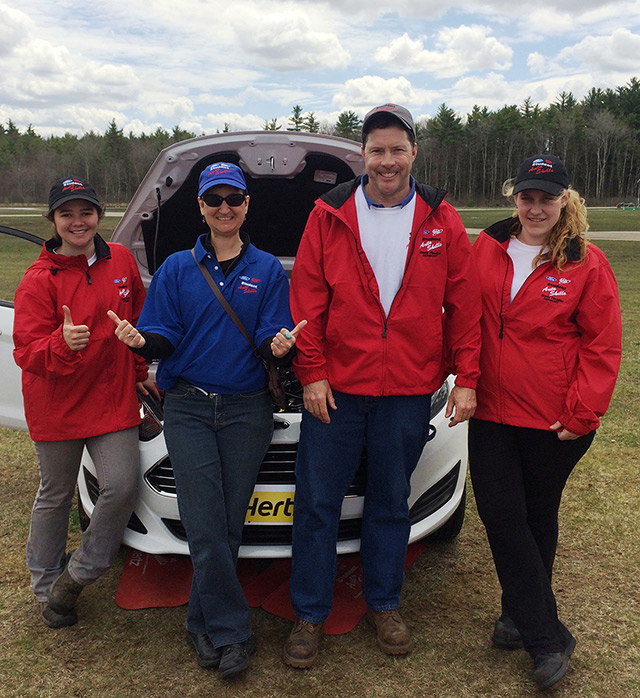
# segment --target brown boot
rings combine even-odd
[[[49,590],[49,607],[56,613],[62,615],[70,614],[74,610],[77,599],[84,587],[73,579],[69,573],[66,564],[63,572],[52,584]]]
[[[399,613],[397,609],[374,611],[368,608],[367,613],[367,620],[375,627],[377,635],[377,643],[380,650],[386,654],[395,655],[401,655],[411,652],[413,645],[408,629]]]
[[[57,629],[74,625],[79,621],[77,615],[73,609],[70,613],[62,615],[57,613],[50,608],[48,602],[38,602],[39,611],[42,619],[47,626],[51,628]]]
[[[318,655],[319,649],[319,642],[324,632],[324,623],[314,624],[304,620],[297,619],[295,624],[284,646],[283,655],[284,662],[288,665],[297,668],[309,668],[315,661]]]

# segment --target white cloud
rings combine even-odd
[[[490,35],[492,29],[477,25],[470,26],[462,25],[458,27],[445,27],[439,31],[431,49],[425,48],[425,40],[421,39],[412,40],[406,33],[392,41],[388,46],[379,48],[375,58],[381,63],[395,69],[407,72],[429,72],[441,77],[453,77],[477,70],[505,70],[510,68],[513,51],[510,47]]]
[[[32,29],[32,23],[28,16],[22,12],[2,4],[0,7],[0,26],[2,26],[2,40],[0,43],[0,57],[6,56],[11,54],[15,47],[21,44],[29,34]]]
[[[640,34],[635,34],[625,28],[615,30],[610,36],[588,36],[574,46],[564,48],[559,54],[560,59],[573,59],[585,66],[608,71],[635,71],[640,75]]]
[[[382,77],[369,75],[346,81],[342,89],[337,92],[333,99],[333,103],[340,111],[351,109],[366,112],[374,106],[388,102],[399,103],[408,107],[412,105],[422,105],[431,103],[435,94],[424,89],[414,88],[409,80],[403,77],[386,79]]]
[[[74,53],[64,46],[55,46],[43,39],[32,39],[16,48],[11,59],[0,62],[0,89],[7,98],[15,103],[36,104],[67,104],[72,100],[104,104],[110,99],[133,100],[138,96],[140,84],[131,67],[103,64]]]
[[[537,76],[554,75],[562,72],[563,68],[558,62],[537,52],[533,52],[527,56],[527,65],[532,75]]]
[[[175,124],[181,122],[191,117],[194,111],[194,105],[191,99],[184,97],[177,97],[165,103],[156,103],[147,105],[144,111],[148,117],[159,115],[160,116],[168,116]]]
[[[242,17],[242,26],[236,26],[239,45],[248,56],[259,60],[261,66],[288,72],[308,70],[344,69],[350,62],[350,53],[343,48],[337,35],[325,28],[325,20],[316,12],[303,11],[291,6],[279,10]]]
[[[502,74],[490,73],[485,78],[474,77],[466,77],[457,81],[453,87],[453,91],[474,99],[476,102],[481,101],[484,103],[488,100],[494,103],[504,103],[509,97],[511,93],[511,87]]]
[[[265,119],[253,114],[242,114],[234,112],[223,112],[221,113],[208,113],[204,119],[207,128],[205,129],[208,134],[217,130],[222,131],[227,123],[231,131],[262,130]]]

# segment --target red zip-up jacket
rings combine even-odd
[[[513,222],[513,218],[496,223],[480,234],[473,247],[482,290],[482,326],[481,377],[478,384],[476,418],[494,422],[546,430],[558,420],[571,433],[583,435],[597,428],[610,402],[619,369],[621,354],[621,318],[617,284],[609,263],[600,249],[590,243],[584,264],[579,262],[579,251],[576,241],[568,250],[569,260],[562,270],[547,262],[537,267],[526,280],[511,303],[510,296],[513,274],[513,264],[507,252]]]
[[[106,313],[110,308],[121,318],[136,323],[142,308],[145,292],[136,264],[130,252],[120,244],[108,244],[97,235],[95,241],[97,260],[90,268],[84,255],[72,256],[57,255],[49,250],[60,244],[53,240],[46,242],[39,257],[29,268],[17,289],[14,304],[14,359],[21,368],[25,414],[31,437],[34,441],[57,441],[90,437],[126,429],[139,424],[140,418],[135,383],[147,379],[147,369],[143,359],[134,355],[114,334],[115,326]],[[74,325],[86,324],[91,332],[88,347],[79,351],[71,351],[62,336],[63,304],[69,307]]]
[[[297,338],[294,370],[303,385],[327,378],[332,389],[355,395],[416,395],[434,393],[449,372],[457,373],[456,384],[462,387],[475,388],[478,377],[480,304],[470,242],[458,214],[444,199],[446,192],[416,183],[416,205],[403,282],[386,317],[381,303],[375,275],[362,247],[357,220],[354,192],[362,180],[358,178],[338,186],[319,199],[311,213],[296,256],[291,283],[291,306],[294,323],[305,319],[309,322]]]

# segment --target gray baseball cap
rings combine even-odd
[[[415,125],[411,114],[407,109],[399,105],[391,103],[387,103],[376,107],[369,111],[365,116],[363,122],[362,129],[363,135],[370,130],[373,117],[378,114],[385,113],[392,115],[399,120],[402,126],[412,134],[415,139],[416,135]]]

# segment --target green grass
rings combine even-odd
[[[448,544],[432,544],[407,573],[401,607],[417,641],[414,653],[406,658],[392,659],[378,652],[371,630],[363,621],[348,635],[325,637],[318,665],[306,673],[283,666],[279,654],[290,624],[259,609],[252,613],[260,648],[245,679],[227,685],[213,673],[198,668],[183,638],[185,608],[123,611],[113,601],[125,555],[124,549],[113,568],[79,597],[79,625],[58,631],[49,630],[37,618],[23,558],[31,507],[38,480],[32,445],[25,433],[0,429],[0,527],[3,553],[0,571],[0,679],[3,695],[14,697],[200,698],[206,696],[257,698],[520,698],[538,694],[530,679],[531,661],[524,652],[503,652],[490,646],[489,636],[499,605],[499,590],[484,532],[470,495],[466,521],[458,540]],[[561,615],[579,641],[568,676],[552,692],[556,698],[624,698],[640,695],[640,558],[638,551],[640,475],[639,461],[640,437],[640,285],[638,281],[640,242],[605,241],[598,243],[610,259],[620,286],[624,336],[622,368],[612,403],[593,446],[570,477],[561,511],[561,529],[554,583]],[[80,533],[74,519],[69,546],[77,545]]]
[[[612,208],[590,208],[587,213],[591,232],[608,231],[640,231],[640,210],[624,210]],[[503,208],[477,209],[458,209],[465,227],[483,229],[497,221],[508,217],[513,213],[513,208]]]
[[[0,234],[0,300],[13,300],[17,286],[28,266],[36,259],[40,252],[40,247],[32,243],[4,234]],[[26,214],[14,209],[10,211],[11,215],[6,207],[0,207],[0,225],[6,226],[25,231],[46,239],[50,238],[52,233],[51,223],[36,211]],[[119,217],[108,216],[101,220],[99,226],[99,232],[106,240],[110,240],[116,225],[120,221]]]

